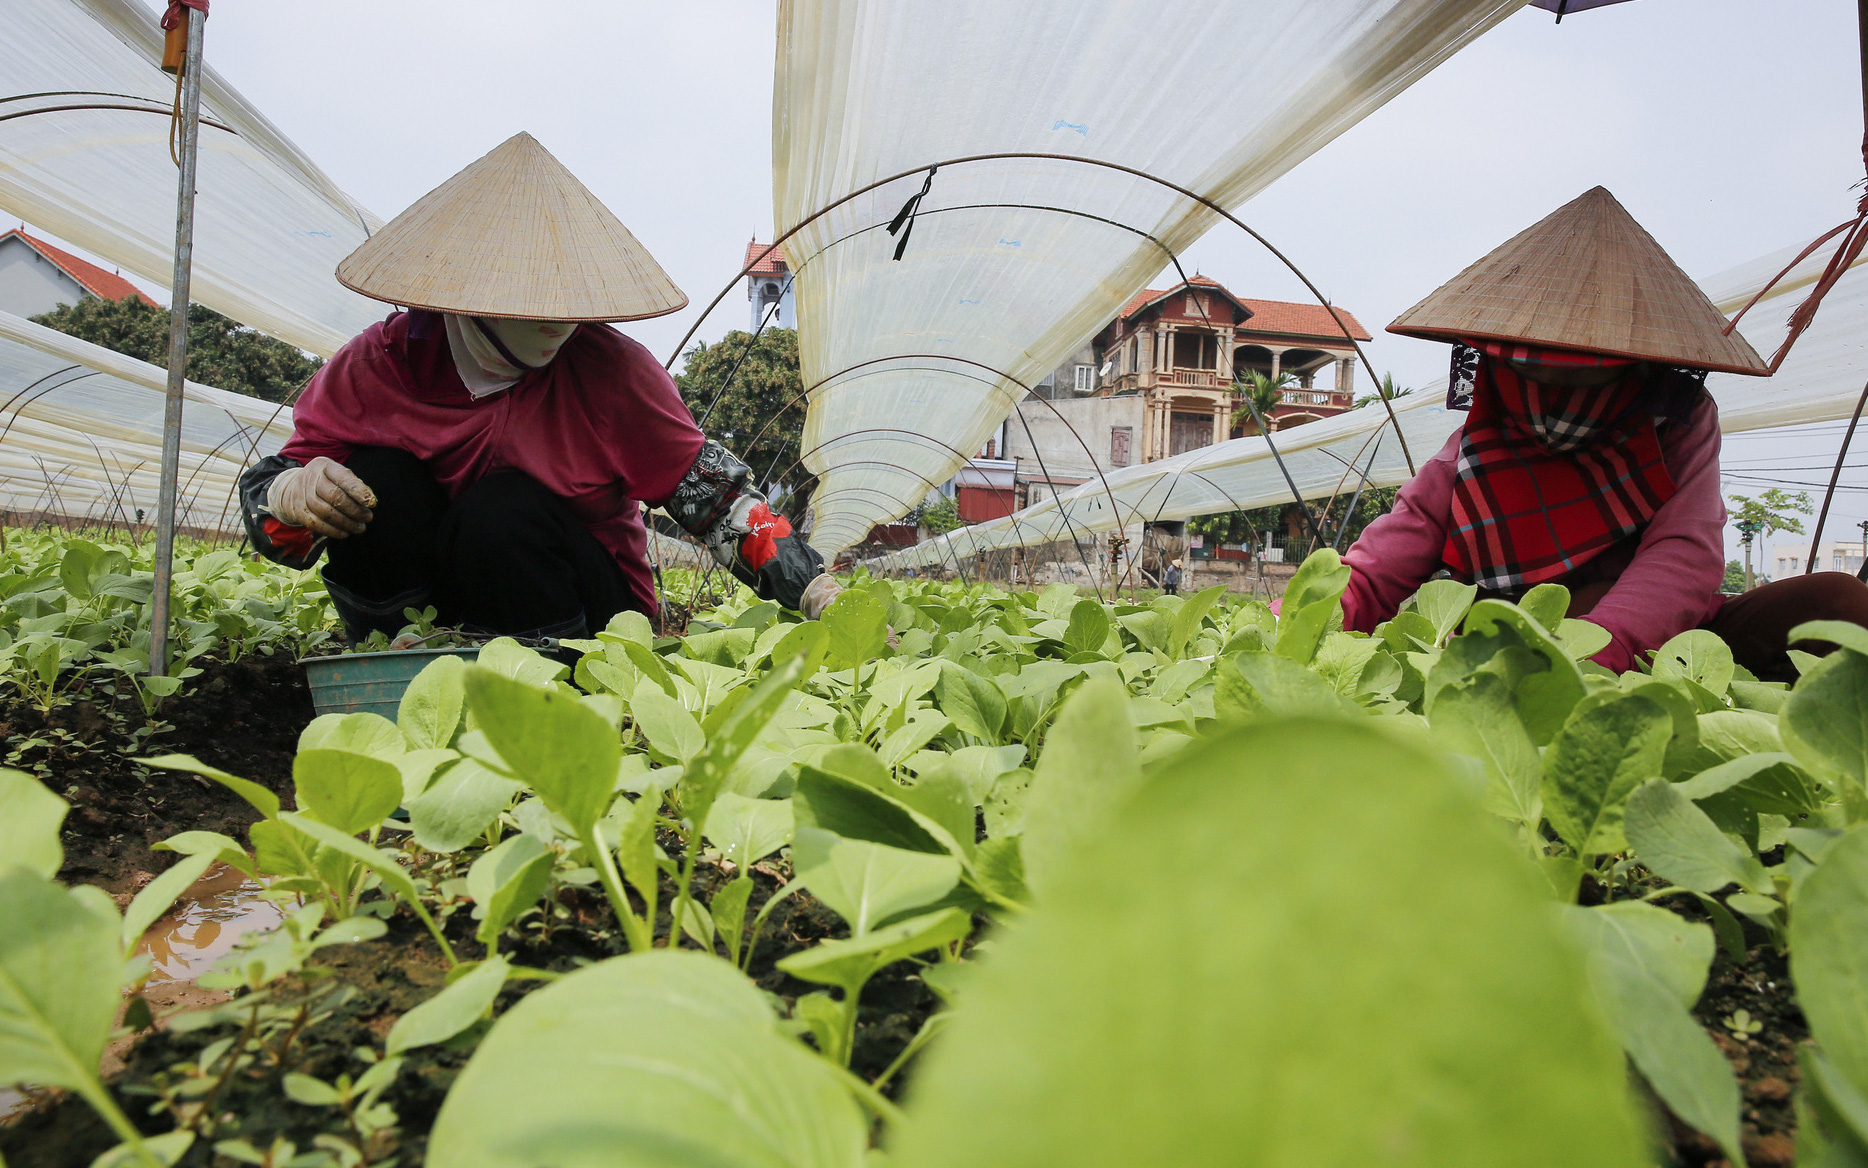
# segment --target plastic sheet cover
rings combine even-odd
[[[166,289],[173,270],[177,173],[168,148],[175,81],[159,69],[163,36],[150,12],[132,0],[8,0],[0,56],[0,208]],[[204,70],[192,299],[301,348],[326,356],[387,312],[386,306],[346,290],[333,277],[335,266],[381,222],[351,199],[211,68]],[[206,40],[208,61],[213,60],[211,19]]]
[[[935,5],[870,0],[787,0],[781,10],[774,135],[776,221],[793,226],[851,192],[900,172],[914,172],[824,213],[783,245],[795,277],[804,381],[812,390],[801,455],[820,480],[812,542],[826,552],[860,541],[872,524],[899,516],[958,468],[1034,384],[1097,331],[1177,253],[1220,220],[1207,208],[1137,174],[1074,162],[1021,159],[946,164],[931,180],[899,262],[888,226],[940,160],[1005,151],[1085,156],[1142,170],[1235,208],[1523,3],[1519,0],[1182,0],[1178,3],[957,0]]]
[[[103,525],[153,521],[158,497],[166,370],[0,312],[0,507],[16,522],[49,515]],[[276,452],[289,436],[293,419],[289,407],[189,382],[185,385],[177,521],[182,530],[235,534],[241,527],[234,484],[249,461]]]
[[[975,553],[1044,543],[1135,526],[1145,521],[1172,520],[1289,502],[1293,495],[1262,436],[1230,440],[1171,458],[1121,469],[999,520],[968,527],[870,562],[886,569],[965,562]],[[1849,417],[1868,377],[1868,257],[1861,258],[1829,293],[1813,323],[1772,379],[1713,373],[1706,384],[1719,404],[1722,431],[1732,433]],[[1400,486],[1409,476],[1383,411],[1373,405],[1273,434],[1272,440],[1302,495],[1313,500],[1353,491],[1366,474],[1370,486]],[[1790,314],[1803,299],[1828,258],[1826,252],[1802,263],[1744,318],[1740,329],[1760,352],[1771,353],[1783,337]],[[1431,456],[1463,422],[1465,414],[1445,410],[1443,381],[1395,401],[1396,412],[1417,461]],[[1737,311],[1803,247],[1797,244],[1701,281],[1714,303],[1729,316]]]

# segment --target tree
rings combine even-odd
[[[687,351],[676,381],[685,402],[709,435],[714,436],[751,467],[762,489],[781,483],[786,491],[780,508],[794,518],[801,514],[814,480],[798,461],[805,414],[796,330],[768,327],[754,340],[749,333],[734,329],[712,346],[699,342]]]
[[[1404,388],[1398,387],[1391,372],[1384,374],[1377,393],[1360,396],[1355,399],[1351,408],[1359,409],[1382,400],[1392,400],[1407,396],[1415,392],[1413,387]]]
[[[322,359],[247,327],[201,304],[191,304],[188,313],[189,330],[187,375],[192,381],[276,402],[283,402],[322,366]],[[164,368],[169,358],[170,312],[133,296],[113,301],[88,296],[75,305],[66,305],[31,318],[34,322]]]
[[[1252,412],[1253,408],[1270,425],[1272,409],[1281,401],[1283,390],[1298,380],[1290,373],[1281,373],[1275,377],[1252,369],[1234,381],[1234,392],[1251,404],[1249,410],[1244,403],[1235,409],[1232,421],[1233,427],[1246,427],[1251,434],[1257,431]]]
[[[1813,500],[1807,492],[1791,492],[1771,487],[1755,497],[1731,496],[1729,500],[1733,508],[1730,519],[1742,531],[1748,527],[1752,533],[1768,536],[1780,530],[1800,534],[1805,530],[1796,515],[1808,515],[1813,513]]]
[[[1725,573],[1720,592],[1727,594],[1738,594],[1745,591],[1745,568],[1738,560],[1728,560],[1726,564]]]
[[[909,513],[909,517],[933,534],[938,535],[954,530],[964,525],[958,513],[956,500],[942,495],[938,500],[924,505]]]

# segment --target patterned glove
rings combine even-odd
[[[327,457],[316,457],[304,466],[287,469],[273,479],[267,492],[266,505],[271,515],[286,525],[307,528],[318,535],[330,538],[341,538],[362,532],[373,517],[372,508],[378,503],[374,492],[348,468]]]
[[[665,507],[682,527],[705,542],[715,560],[763,597],[802,612],[806,590],[823,574],[822,556],[793,531],[787,519],[771,511],[764,496],[749,485],[750,468],[717,443],[709,440]]]

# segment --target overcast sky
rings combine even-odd
[[[1690,273],[1702,277],[1820,232],[1851,214],[1860,176],[1861,104],[1854,6],[1845,0],[1639,0],[1554,21],[1547,12],[1523,10],[1307,161],[1242,212],[1379,336],[1370,357],[1407,385],[1443,376],[1446,346],[1382,335],[1384,323],[1502,240],[1596,183],[1608,186]],[[532,131],[619,215],[699,305],[737,272],[748,238],[771,238],[771,96],[776,8],[770,0],[694,0],[678,5],[619,0],[530,0],[522,6],[481,0],[326,0],[316,5],[224,0],[208,22],[209,60],[360,201],[387,218],[513,132]],[[1245,296],[1302,299],[1303,289],[1228,225],[1193,247],[1185,260]],[[1809,436],[1728,439],[1728,464],[1813,466],[1833,457],[1839,425]],[[1868,470],[1853,470],[1830,524],[1840,535],[1868,514]],[[695,310],[625,327],[663,356],[693,320]],[[735,292],[701,333],[709,340],[744,320],[744,296]],[[1788,479],[1824,479],[1821,471],[1764,471]]]

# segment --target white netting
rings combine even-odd
[[[1247,437],[1113,472],[1003,519],[968,527],[872,562],[888,569],[949,563],[979,553],[1125,528],[1150,520],[1170,520],[1289,502],[1294,497],[1263,437]],[[1765,379],[1713,373],[1707,381],[1720,406],[1722,430],[1729,433],[1849,417],[1868,377],[1868,257],[1863,258],[1832,288],[1811,328],[1802,336],[1776,376]],[[1276,433],[1271,437],[1300,492],[1311,500],[1354,489],[1365,472],[1371,486],[1397,486],[1409,476],[1382,410],[1370,407]],[[1747,315],[1740,329],[1761,353],[1775,350],[1790,316],[1827,259],[1820,256],[1804,262]],[[1465,417],[1445,409],[1443,381],[1393,403],[1417,461],[1432,454]],[[1721,310],[1733,314],[1801,249],[1800,244],[1714,276],[1703,285]]]
[[[790,225],[875,180],[949,158],[993,152],[1062,153],[1120,163],[1187,187],[1231,208],[1241,203],[1519,6],[1522,0],[1183,0],[1165,22],[1158,2],[889,4],[878,0],[793,0],[782,8],[774,144],[777,221]],[[1078,163],[1022,159],[950,165],[936,174],[901,261],[885,227],[925,180],[922,172],[891,182],[820,217],[784,245],[794,271],[806,386],[872,360],[813,391],[801,453],[820,478],[813,543],[828,551],[860,541],[872,523],[897,517],[954,472],[1033,384],[1103,325],[1148,279],[1217,220],[1213,213],[1144,177]]]
[[[5,313],[0,313],[0,464],[0,508],[18,519],[54,516],[103,524],[127,524],[155,518],[167,371]],[[275,452],[291,433],[291,410],[273,403],[189,382],[185,386],[177,522],[184,529],[234,533],[240,527],[234,483],[247,461]]]
[[[173,268],[177,179],[168,144],[174,80],[159,69],[163,36],[151,14],[132,0],[9,0],[0,61],[0,209],[105,258],[165,289]],[[381,223],[342,191],[210,67],[203,74],[192,299],[311,352],[328,355],[387,311],[385,306],[344,289],[333,277],[336,264]],[[212,20],[205,40],[212,60]]]

